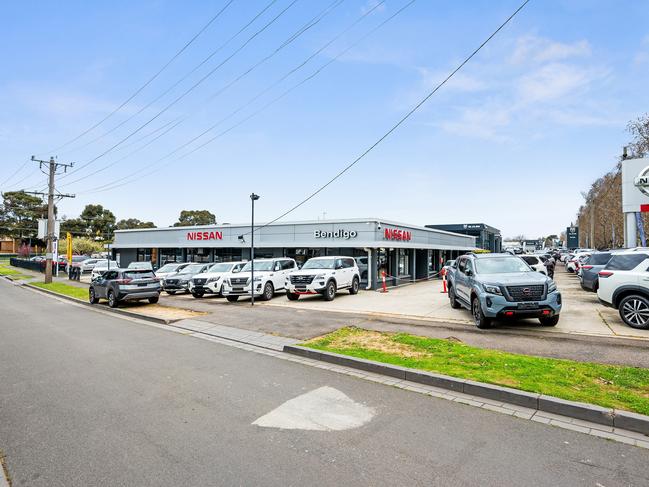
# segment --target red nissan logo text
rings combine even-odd
[[[186,236],[187,240],[222,240],[222,232],[216,231],[204,231],[202,232],[188,232]]]
[[[404,230],[386,228],[384,232],[384,238],[388,240],[393,240],[410,241],[412,237],[412,232]]]

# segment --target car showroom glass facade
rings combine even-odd
[[[363,286],[375,289],[380,286],[384,271],[387,284],[391,286],[428,278],[436,276],[444,262],[476,248],[475,237],[441,230],[376,219],[347,219],[341,220],[311,221],[257,225],[255,232],[255,258],[276,257],[292,257],[300,264],[312,257],[330,255],[342,255],[355,257],[361,270]],[[110,246],[113,256],[123,268],[133,261],[151,261],[155,267],[170,262],[219,262],[250,259],[250,225],[221,225],[124,230],[116,231],[114,243]]]

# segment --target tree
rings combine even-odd
[[[174,223],[175,227],[216,224],[216,218],[214,214],[207,210],[182,210],[179,217],[178,222]]]
[[[555,244],[555,242],[558,238],[559,237],[555,234],[553,234],[546,237],[545,236],[544,243],[544,247],[548,248],[549,247],[553,247]]]
[[[104,248],[102,244],[90,238],[84,237],[76,237],[72,239],[72,246],[73,254],[82,255],[90,255],[104,251]]]
[[[524,234],[520,234],[513,237],[514,242],[515,241],[518,241],[522,243],[523,241],[527,240],[527,238]]]
[[[47,218],[47,207],[39,197],[28,194],[23,191],[16,191],[12,192],[2,193],[3,201],[0,207],[0,234],[15,238],[22,238],[25,236],[32,236],[36,234],[38,229],[38,218]]]
[[[61,233],[64,234],[67,232],[71,233],[74,236],[86,236],[90,235],[90,229],[87,223],[81,219],[77,218],[69,219],[63,218],[61,222]]]
[[[127,219],[123,219],[117,222],[115,226],[115,230],[122,230],[142,228],[156,228],[155,224],[149,221],[145,222],[135,218],[131,218]]]
[[[632,136],[632,140],[629,145],[630,153],[630,157],[645,157],[649,151],[649,114],[646,114],[634,120],[630,121],[627,126],[627,130]]]
[[[94,205],[86,205],[79,218],[86,223],[86,225],[89,231],[89,236],[95,237],[99,237],[105,240],[108,240],[112,238],[114,227],[115,227],[116,219],[114,215],[110,210],[106,209],[101,205]]]

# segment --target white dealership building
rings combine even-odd
[[[255,226],[255,258],[276,257],[291,257],[302,263],[311,257],[329,255],[343,255],[355,257],[360,267],[364,286],[375,289],[379,286],[385,271],[388,285],[396,285],[436,276],[443,262],[476,248],[475,237],[437,229],[374,218],[273,223],[266,225],[262,223]],[[250,224],[219,224],[206,226],[124,230],[116,231],[111,250],[115,259],[124,267],[134,261],[150,261],[157,267],[170,262],[217,262],[250,259]]]

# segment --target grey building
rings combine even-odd
[[[373,218],[262,224],[257,225],[255,232],[255,258],[274,257],[291,257],[302,263],[311,257],[330,255],[346,255],[355,257],[361,270],[363,285],[368,288],[378,288],[384,271],[388,285],[395,285],[435,276],[444,262],[468,251],[476,249],[475,237],[446,231]],[[114,242],[111,246],[112,256],[124,267],[134,261],[149,261],[158,266],[171,262],[214,262],[250,259],[250,225],[221,224],[205,226],[126,230],[116,231]]]
[[[460,224],[426,225],[426,227],[438,229],[472,236],[476,237],[476,247],[487,250],[493,252],[502,252],[502,238],[500,230],[483,223],[470,223],[468,224]]]

